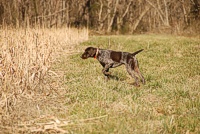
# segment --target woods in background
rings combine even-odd
[[[200,34],[200,0],[8,0],[0,0],[0,26],[25,27],[35,27],[37,26],[50,28],[53,27],[74,26],[75,27],[88,27],[92,30],[101,33],[131,34],[136,33],[150,32],[180,34]]]

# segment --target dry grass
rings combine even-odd
[[[18,132],[30,130],[23,127],[20,129],[16,125],[33,119],[34,118],[38,118],[42,115],[50,114],[50,111],[57,110],[61,109],[61,105],[66,102],[62,97],[65,91],[63,84],[63,72],[60,70],[56,70],[51,67],[59,62],[59,58],[61,54],[65,53],[72,54],[74,50],[74,46],[88,39],[88,33],[87,29],[81,29],[79,30],[71,28],[55,29],[5,29],[0,29],[0,98],[0,121],[1,119],[0,128],[0,132],[11,132],[15,131]],[[47,102],[50,100],[54,100],[49,103]],[[45,106],[41,105],[45,103]]]

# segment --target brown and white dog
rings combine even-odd
[[[139,69],[138,61],[137,60],[135,56],[137,54],[144,50],[142,49],[133,53],[126,52],[122,52],[110,50],[96,48],[92,47],[87,47],[89,48],[86,48],[84,53],[82,54],[81,58],[83,59],[92,58],[96,58],[100,63],[103,67],[102,73],[108,78],[110,74],[109,72],[109,68],[114,68],[119,66],[123,64],[126,66],[126,69],[129,74],[135,79],[135,86],[139,86],[139,83],[138,78],[134,73],[134,72],[142,79],[142,83],[145,84],[145,80]]]

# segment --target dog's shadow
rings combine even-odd
[[[127,79],[125,78],[121,78],[120,76],[120,78],[116,75],[109,75],[108,81],[109,80],[110,80],[123,81]]]
[[[109,78],[110,79],[119,81],[120,80],[118,76],[114,75],[110,75]]]

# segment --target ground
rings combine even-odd
[[[70,51],[65,51],[59,54],[58,59],[52,66],[50,70],[57,76],[53,79],[59,79],[62,87],[56,90],[57,94],[56,97],[52,96],[48,99],[44,98],[34,102],[31,100],[25,102],[23,110],[27,106],[32,107],[24,111],[27,118],[13,123],[14,128],[20,132],[50,132],[73,133],[143,133],[193,133],[195,134],[200,133],[200,69],[200,39],[198,38],[165,35],[147,34],[146,35],[92,36],[86,41],[62,49],[70,49]],[[85,60],[79,58],[87,46],[90,46],[119,51],[134,52],[140,49],[145,50],[137,55],[141,71],[146,80],[146,85],[142,85],[138,88],[133,86],[134,79],[131,78],[126,71],[125,66],[121,66],[110,70],[113,77],[108,81],[106,81],[101,71],[103,69],[97,60],[92,58]],[[1,128],[6,129],[5,125],[1,125]],[[30,111],[36,111],[34,114]]]
[[[199,97],[200,89],[200,72],[199,68],[200,64],[200,39],[165,35],[132,35],[130,36],[98,36],[90,37],[89,41],[83,43],[77,46],[77,49],[79,53],[71,56],[67,59],[63,55],[62,62],[57,68],[62,68],[65,72],[65,82],[68,88],[66,96],[68,100],[66,103],[70,120],[75,120],[75,125],[65,127],[71,132],[84,133],[168,133],[199,133],[200,119],[200,101]],[[106,49],[110,49],[120,51],[134,52],[140,49],[145,49],[144,51],[137,55],[141,71],[146,79],[146,85],[142,85],[139,89],[129,84],[134,81],[127,73],[124,66],[119,67],[111,70],[113,77],[110,81],[106,81],[101,71],[102,68],[98,61],[92,58],[87,60],[83,60],[79,57],[87,46],[92,46]],[[81,121],[80,119],[85,119],[85,121]]]

